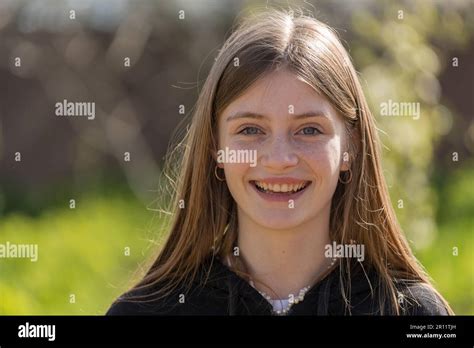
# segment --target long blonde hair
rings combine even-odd
[[[238,231],[236,205],[225,183],[214,176],[215,162],[213,155],[217,149],[217,127],[219,114],[259,78],[279,67],[285,67],[325,96],[343,117],[350,142],[352,180],[347,184],[339,183],[333,196],[330,223],[330,239],[342,244],[356,242],[365,245],[367,263],[380,275],[380,310],[382,314],[387,303],[393,310],[389,313],[400,314],[394,280],[399,279],[422,283],[439,295],[448,311],[452,313],[447,303],[432,286],[427,275],[412,253],[399,225],[391,203],[380,163],[380,144],[374,119],[370,111],[351,60],[335,32],[328,26],[305,14],[276,10],[268,10],[245,18],[223,45],[202,88],[184,138],[169,155],[166,173],[170,180],[173,197],[168,210],[171,217],[167,240],[143,279],[135,288],[145,287],[161,282],[166,285],[160,288],[159,293],[164,296],[180,284],[191,284],[204,260],[211,256],[225,257],[231,255]],[[340,261],[341,290],[350,314],[350,260]],[[177,158],[179,166],[172,166]],[[233,64],[238,57],[238,66]]]

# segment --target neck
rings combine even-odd
[[[288,298],[289,294],[297,295],[302,287],[311,286],[329,269],[331,260],[324,256],[325,245],[330,244],[329,235],[329,209],[313,220],[287,230],[281,229],[269,229],[257,224],[239,212],[239,229],[238,236],[239,256],[245,264],[248,272],[252,278],[257,289],[266,293],[271,297],[281,299]]]

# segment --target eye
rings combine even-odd
[[[251,126],[247,126],[249,127],[246,127],[240,131],[239,130],[238,134],[251,135],[261,134],[262,133],[260,129],[256,127]]]
[[[309,135],[313,135],[322,134],[322,132],[318,129],[314,127],[305,127],[296,134]]]

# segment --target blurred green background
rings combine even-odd
[[[266,4],[287,7],[288,2],[230,1],[53,1],[0,1],[0,105],[0,243],[38,244],[40,257],[36,263],[24,259],[0,258],[0,314],[103,314],[114,299],[139,278],[146,260],[155,254],[166,233],[156,207],[160,174],[170,135],[184,117],[190,114],[203,80],[237,16],[249,10],[261,10]],[[474,1],[368,1],[339,1],[289,2],[295,6],[301,6],[336,29],[352,57],[381,132],[384,149],[384,170],[398,217],[415,253],[457,314],[474,314],[474,186],[474,125],[472,116],[474,108]],[[96,102],[96,120],[62,119],[54,116],[54,103],[64,100]],[[380,104],[389,100],[421,103],[421,117],[417,120],[407,117],[384,117],[380,115]],[[76,207],[70,210],[69,199],[75,199]],[[14,161],[16,152],[21,152],[21,162]],[[21,57],[21,67],[15,66],[15,57]],[[131,161],[124,160],[124,152],[130,152]],[[125,58],[130,58],[130,67],[124,64]],[[75,10],[75,19],[70,18],[71,10]]]

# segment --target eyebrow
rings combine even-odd
[[[226,120],[227,122],[242,118],[263,119],[268,119],[269,117],[264,115],[252,112],[245,111],[241,111],[229,116]],[[316,117],[323,117],[327,119],[329,119],[327,115],[320,111],[309,111],[304,113],[300,114],[293,115],[292,119],[302,119]]]

